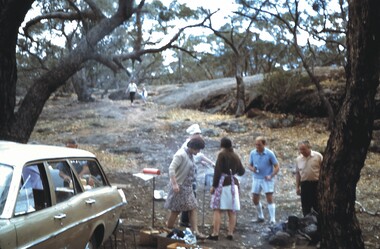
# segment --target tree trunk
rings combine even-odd
[[[182,67],[183,63],[182,51],[180,50],[179,49],[177,53],[178,59],[178,64],[177,77],[178,83],[183,83]]]
[[[235,72],[235,76],[237,85],[236,96],[236,102],[237,106],[235,116],[238,117],[243,115],[244,114],[246,105],[245,100],[245,84],[243,78],[242,67],[243,59],[239,54],[238,52],[235,52],[235,62],[236,60],[235,66],[236,64]]]
[[[83,102],[90,102],[94,101],[94,99],[91,95],[90,88],[89,90],[87,79],[86,81],[85,68],[81,68],[83,69],[79,71],[72,77],[72,82],[75,92],[77,95],[78,101]]]
[[[364,243],[358,220],[355,213],[356,186],[360,176],[360,172],[364,165],[372,134],[375,106],[375,93],[379,84],[380,28],[380,19],[377,15],[380,11],[380,3],[376,0],[351,0],[349,4],[349,22],[347,42],[348,54],[346,95],[341,108],[336,118],[327,146],[321,171],[321,179],[319,183],[319,194],[320,212],[319,223],[321,234],[321,248],[332,249],[357,249],[364,248]]]
[[[0,132],[2,135],[0,139],[10,140],[12,136],[11,133],[11,127],[7,125],[15,120],[14,111],[16,103],[16,87],[17,77],[16,54],[16,44],[18,32],[18,29],[23,21],[34,0],[25,0],[22,4],[18,4],[17,1],[11,1],[5,2],[0,5],[0,11],[1,15],[0,22],[0,94]]]
[[[116,28],[131,17],[135,10],[133,7],[134,1],[128,0],[119,0],[119,8],[114,16],[102,20],[87,33],[72,52],[67,57],[63,58],[57,66],[47,73],[34,81],[30,89],[29,89],[16,113],[15,112],[15,93],[17,76],[16,69],[15,51],[17,38],[17,33],[20,26],[33,1],[28,1],[8,0],[2,7],[0,17],[0,56],[1,56],[0,69],[0,139],[22,142],[27,142],[40,115],[46,102],[52,93],[56,91],[58,87],[62,86],[68,79],[80,69],[82,64],[89,59],[97,43]]]
[[[236,75],[237,89],[237,97],[236,95],[237,103],[237,107],[235,115],[238,117],[243,115],[245,111],[246,104],[245,103],[245,84],[242,76],[240,75]]]

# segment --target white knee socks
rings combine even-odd
[[[261,203],[260,201],[258,205],[256,205],[257,212],[258,214],[258,218],[263,219],[264,219],[264,217]]]
[[[276,222],[275,215],[275,205],[273,202],[272,204],[268,204],[268,209],[270,217],[270,222],[276,223],[274,222]]]

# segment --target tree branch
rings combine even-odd
[[[365,208],[360,202],[356,201],[355,200],[355,204],[359,206],[359,211],[360,213],[364,213],[374,216],[380,216],[380,211],[373,212],[371,211],[367,211]]]
[[[186,26],[179,29],[177,33],[173,35],[173,36],[167,43],[162,46],[157,48],[143,49],[126,54],[116,56],[113,58],[122,61],[124,61],[130,59],[134,59],[142,61],[141,60],[141,56],[145,54],[149,54],[161,52],[168,49],[172,48],[179,49],[188,53],[190,54],[193,53],[189,51],[174,44],[173,43],[177,41],[179,37],[186,29],[198,27],[203,27],[205,22],[209,19],[212,14],[216,13],[214,12],[205,17],[203,21],[199,23],[191,25]]]
[[[30,37],[29,34],[29,29],[33,26],[39,23],[43,20],[55,19],[59,19],[68,21],[72,21],[76,20],[78,21],[84,19],[82,18],[87,18],[93,20],[97,20],[98,16],[93,12],[88,10],[78,13],[55,12],[48,13],[35,17],[26,23],[23,29],[26,37]]]

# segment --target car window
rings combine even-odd
[[[11,180],[12,179],[13,169],[12,167],[2,164],[0,164],[0,213],[1,215],[4,209],[5,202],[7,198]]]
[[[48,187],[46,175],[44,166],[41,162],[40,164],[27,165],[23,167],[20,188],[18,194],[14,213],[16,216],[19,215],[28,213],[43,209],[47,207],[51,206],[50,192]]]
[[[84,174],[81,175],[81,183],[86,191],[89,190],[107,185],[103,174],[99,164],[98,164],[96,160],[86,160],[85,163],[88,168],[88,171]]]
[[[58,203],[68,200],[76,194],[82,191],[73,171],[69,164],[66,160],[58,161],[48,162],[49,168],[49,173],[51,177],[56,201]]]

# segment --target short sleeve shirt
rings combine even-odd
[[[322,164],[323,157],[320,153],[312,150],[309,157],[304,157],[303,155],[299,155],[296,159],[296,171],[299,172],[300,176],[301,176],[300,180],[301,182],[306,181],[318,181],[319,177],[321,162]]]
[[[258,169],[258,173],[253,173],[253,178],[258,179],[262,179],[266,178],[264,177],[273,173],[273,166],[279,163],[273,151],[269,150],[271,149],[264,148],[264,152],[260,153],[255,149],[251,151],[250,156],[249,163]]]

